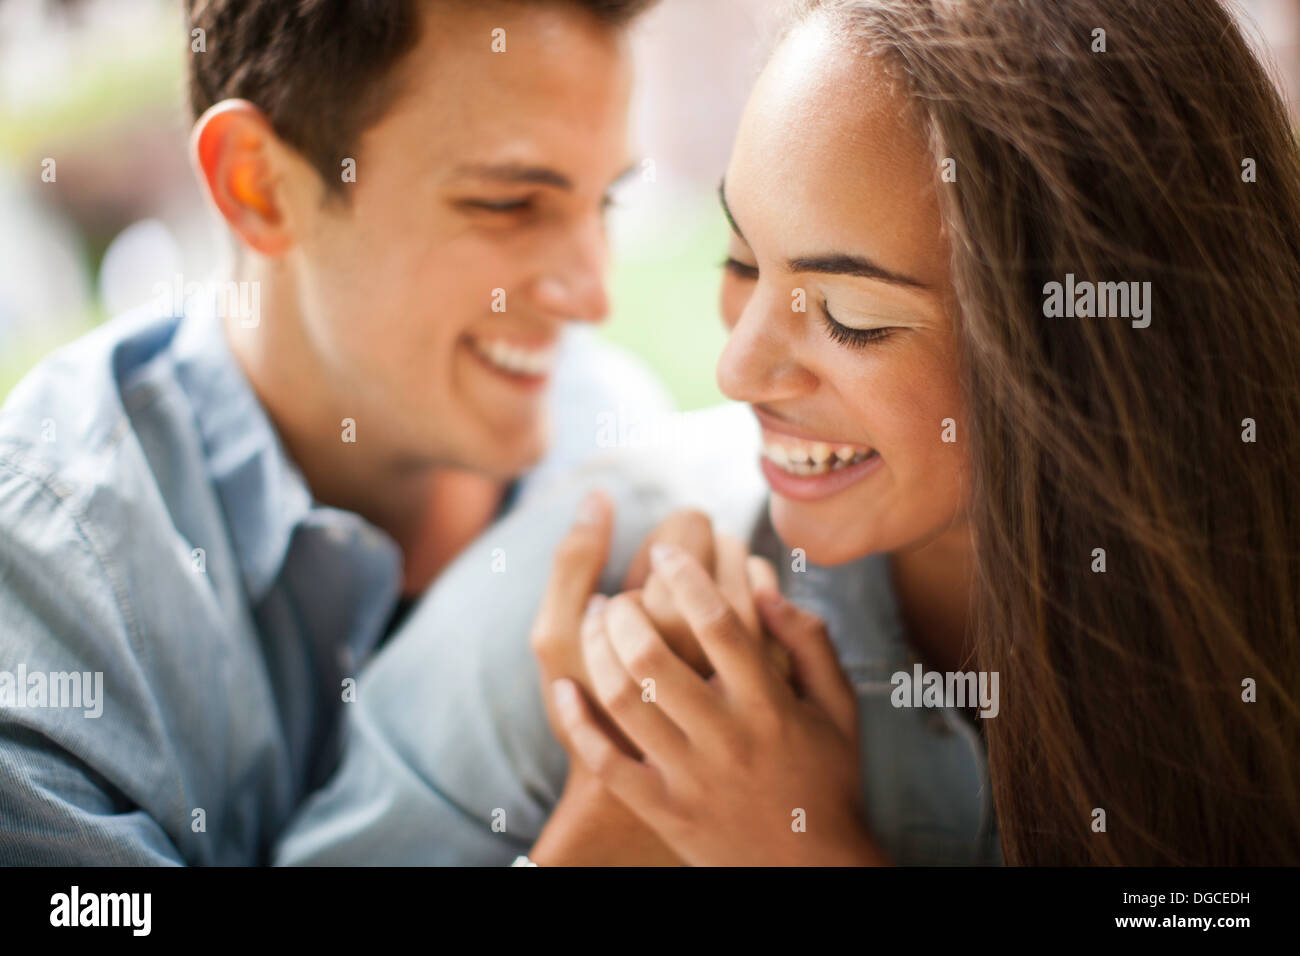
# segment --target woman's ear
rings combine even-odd
[[[266,117],[256,106],[246,100],[230,99],[213,105],[196,121],[191,138],[191,155],[205,191],[220,214],[244,245],[267,256],[282,256],[293,244],[282,189],[278,188],[281,179],[279,142]]]

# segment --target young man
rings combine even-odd
[[[648,0],[440,0],[296,5],[274,0],[191,0],[191,25],[205,40],[191,57],[194,157],[203,187],[239,245],[232,280],[256,291],[256,316],[196,296],[178,316],[130,315],[49,357],[14,390],[0,415],[0,863],[261,863],[293,810],[338,761],[339,714],[361,662],[389,630],[401,598],[417,595],[518,496],[520,474],[546,464],[548,403],[594,434],[594,410],[657,401],[653,388],[611,351],[560,333],[569,320],[596,322],[606,314],[604,208],[609,188],[631,165],[625,138],[630,66],[624,27]]]

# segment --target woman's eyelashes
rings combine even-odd
[[[888,327],[877,327],[861,329],[843,325],[834,318],[824,304],[822,310],[827,331],[832,340],[838,343],[856,348],[864,347],[869,344],[879,342],[889,337],[894,330]]]
[[[859,348],[887,339],[895,329],[888,327],[879,327],[860,329],[844,325],[836,320],[823,299],[822,312],[826,331],[832,340],[839,344],[855,348]],[[728,255],[721,264],[728,274],[745,281],[756,281],[760,271],[755,267]]]
[[[722,263],[723,268],[730,274],[740,279],[747,280],[756,280],[758,277],[758,268],[744,263],[733,257],[727,256]]]

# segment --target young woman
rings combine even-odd
[[[730,336],[717,371],[725,393],[750,405],[763,428],[771,523],[785,547],[771,556],[876,573],[876,578],[822,577],[841,597],[858,586],[893,604],[910,649],[929,671],[998,674],[997,714],[971,718],[985,741],[1002,858],[1009,864],[1250,864],[1300,862],[1300,382],[1300,162],[1283,104],[1228,13],[1214,0],[826,0],[802,4],[753,90],[726,175],[722,197],[733,231],[721,301]],[[551,683],[554,720],[572,755],[573,779],[532,856],[563,863],[607,825],[630,848],[637,826],[686,862],[899,862],[873,804],[891,770],[842,671],[844,639],[762,585],[754,598],[766,630],[791,652],[793,687],[772,666],[759,637],[688,554],[660,547],[652,577],[691,625],[715,673],[706,680],[671,653],[635,592],[592,606],[564,647],[539,644],[544,675]],[[607,514],[574,532],[597,541]]]

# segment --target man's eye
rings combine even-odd
[[[461,199],[457,203],[461,208],[465,209],[498,213],[508,213],[526,211],[531,205],[531,199],[505,200],[471,199]]]
[[[749,281],[756,280],[759,274],[759,269],[755,266],[749,265],[729,256],[723,260],[722,265],[726,272],[737,278]]]

